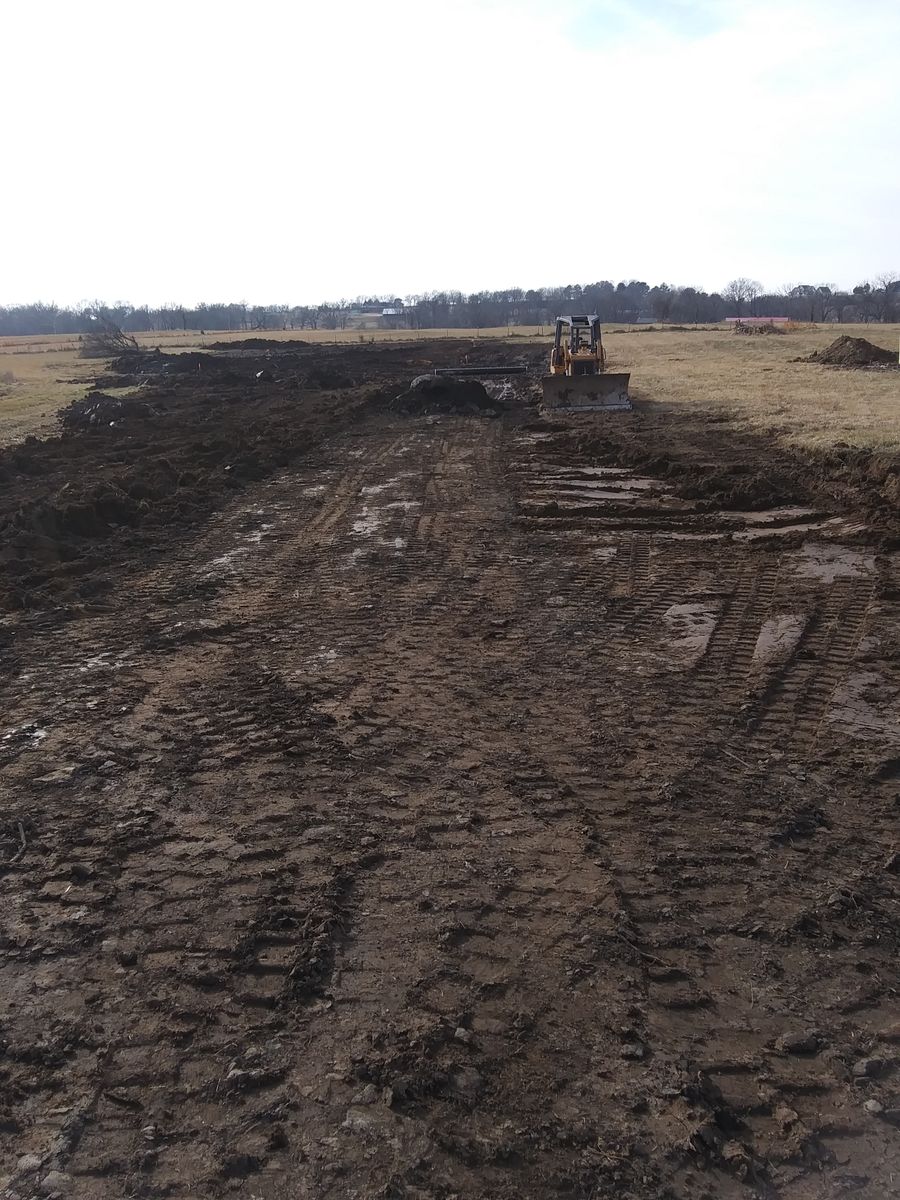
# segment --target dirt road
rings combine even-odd
[[[667,439],[703,476],[731,452],[744,464],[754,451],[701,424],[648,413],[550,425],[515,398],[503,418],[401,417],[370,409],[267,477],[249,482],[167,550],[116,566],[102,608],[62,622],[39,611],[6,617],[3,729],[0,1184],[9,1196],[123,1197],[521,1198],[887,1197],[900,1179],[900,1039],[896,987],[898,857],[894,837],[898,791],[897,557],[841,508],[810,503],[727,509],[631,461]]]

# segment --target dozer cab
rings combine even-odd
[[[605,372],[606,358],[602,343],[598,315],[572,315],[557,317],[554,344],[550,354],[549,374],[543,378],[543,397],[545,407],[552,410],[577,411],[628,410],[632,407],[628,392],[630,374]]]

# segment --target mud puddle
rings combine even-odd
[[[809,542],[803,545],[798,553],[792,556],[791,563],[793,574],[801,578],[812,579],[828,583],[841,579],[851,579],[871,576],[875,569],[875,554],[836,544]]]

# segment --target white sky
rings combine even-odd
[[[132,0],[4,1],[0,15],[4,49],[0,86],[0,303],[92,299],[192,303],[202,299],[301,303],[367,294],[543,285],[625,278],[718,288],[737,274],[758,278],[771,287],[803,281],[847,285],[900,266],[900,3],[896,0],[297,0],[157,0],[141,5]]]

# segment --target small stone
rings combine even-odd
[[[869,1078],[874,1078],[881,1074],[885,1069],[886,1065],[885,1060],[880,1058],[867,1058],[859,1061],[852,1066],[852,1074],[856,1079]]]
[[[366,1085],[357,1093],[353,1097],[351,1102],[355,1105],[368,1105],[376,1103],[379,1097],[379,1090],[371,1083]]]
[[[351,1109],[348,1111],[342,1124],[342,1128],[349,1131],[354,1132],[366,1133],[371,1131],[375,1126],[375,1118],[367,1113],[356,1112]]]
[[[884,1106],[878,1101],[874,1099],[869,1099],[864,1103],[863,1107],[865,1111],[873,1115],[878,1115],[884,1112]]]
[[[895,873],[900,872],[900,852],[893,852],[886,860],[884,864],[884,870],[888,872]]]
[[[461,1026],[455,1029],[454,1034],[454,1039],[467,1045],[472,1043],[473,1037],[472,1032]]]
[[[41,1156],[32,1153],[23,1155],[18,1159],[17,1166],[17,1170],[22,1173],[35,1171],[41,1166],[42,1162]]]
[[[900,1043],[900,1021],[896,1021],[880,1030],[877,1035],[879,1040],[890,1043]]]
[[[783,1053],[800,1055],[817,1053],[819,1046],[819,1039],[813,1031],[787,1032],[778,1038],[775,1044],[775,1048]]]
[[[639,1042],[630,1042],[623,1045],[620,1052],[622,1058],[629,1060],[642,1060],[645,1055],[645,1048],[643,1044]]]
[[[41,1180],[39,1186],[41,1193],[48,1196],[69,1194],[72,1187],[72,1178],[67,1174],[57,1171],[49,1171]]]

